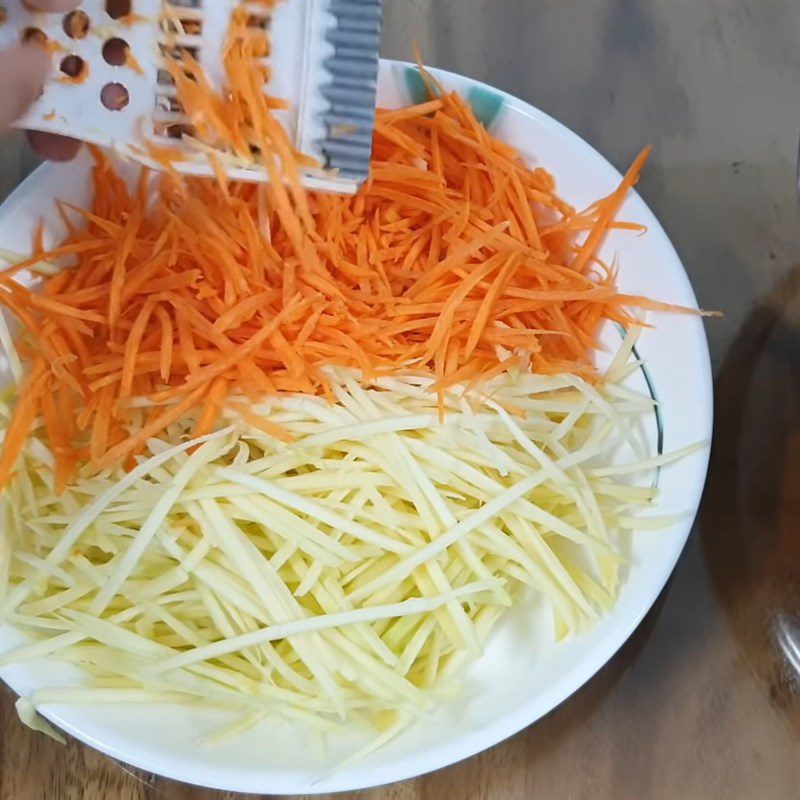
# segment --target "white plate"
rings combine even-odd
[[[653,513],[685,513],[681,522],[665,530],[632,535],[632,563],[615,610],[585,635],[555,645],[546,618],[534,599],[515,608],[493,634],[483,657],[471,669],[463,698],[442,705],[430,717],[360,763],[332,772],[329,766],[337,751],[325,755],[311,747],[305,733],[286,726],[260,727],[218,749],[200,750],[194,742],[225,719],[215,712],[194,712],[178,707],[146,708],[123,706],[82,707],[53,704],[42,711],[54,724],[91,746],[136,767],[179,780],[220,789],[273,794],[308,793],[358,789],[404,779],[454,763],[491,746],[531,724],[567,698],[599,670],[632,633],[660,593],[686,542],[703,488],[708,460],[708,448],[661,472],[661,494]],[[560,194],[579,208],[610,192],[619,183],[620,173],[578,136],[530,105],[459,75],[434,71],[444,85],[472,98],[498,137],[515,146],[532,165],[540,164],[556,176]],[[660,403],[664,450],[668,452],[712,436],[712,386],[707,344],[701,320],[693,316],[652,314],[647,319],[656,326],[642,334],[637,350],[645,360],[651,386]],[[696,306],[695,296],[680,261],[658,221],[634,192],[619,211],[622,218],[647,225],[647,235],[613,232],[602,247],[607,258],[620,253],[620,288],[672,303]],[[86,159],[69,164],[41,166],[2,205],[2,246],[25,252],[36,220],[51,209],[55,197],[84,203],[89,195]],[[6,667],[0,675],[20,695],[43,686],[65,686],[79,677],[65,665],[45,660]],[[408,64],[383,60],[380,73],[379,104],[384,107],[407,105],[416,86]],[[20,634],[7,626],[2,630],[4,651],[18,643]],[[342,752],[354,743],[341,742]]]

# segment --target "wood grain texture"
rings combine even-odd
[[[646,141],[655,144],[655,157],[641,185],[641,193],[664,224],[683,259],[702,304],[725,310],[725,318],[708,324],[717,393],[715,448],[706,496],[693,536],[668,586],[645,621],[616,657],[576,695],[535,725],[477,757],[416,780],[342,796],[350,800],[504,800],[585,798],[795,800],[800,795],[800,665],[791,647],[800,648],[800,230],[794,179],[800,126],[800,4],[788,0],[386,0],[385,56],[408,58],[410,40],[417,38],[428,62],[485,80],[537,105],[577,131],[621,168]],[[63,747],[17,722],[10,691],[0,691],[0,798],[7,800],[229,800],[242,796],[197,789],[129,769],[74,741]],[[19,139],[2,141],[0,192],[7,193],[34,162]]]

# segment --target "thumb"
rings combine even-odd
[[[49,71],[50,57],[41,47],[34,45],[17,45],[0,52],[0,131],[21,116],[38,97]]]

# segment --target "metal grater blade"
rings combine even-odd
[[[373,134],[382,15],[381,0],[330,0],[330,12],[337,21],[325,38],[334,47],[334,54],[323,62],[331,80],[320,92],[330,105],[324,117],[328,135],[319,143],[327,167],[338,171],[339,175],[361,182],[368,176]]]

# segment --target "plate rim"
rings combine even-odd
[[[713,427],[713,377],[707,336],[702,321],[698,320],[700,370],[698,413],[704,409],[702,424],[708,444],[698,456],[703,460],[697,464],[699,478],[686,505],[691,510],[683,523],[684,531],[677,535],[673,558],[664,562],[659,573],[621,634],[607,638],[585,657],[591,662],[578,677],[568,674],[548,686],[548,693],[555,698],[545,710],[530,709],[531,702],[521,704],[514,713],[502,716],[476,731],[469,731],[426,752],[403,755],[388,764],[376,764],[362,770],[335,772],[317,781],[308,781],[302,788],[289,776],[285,779],[273,770],[220,771],[213,767],[204,771],[200,759],[198,774],[194,775],[164,759],[154,770],[154,759],[138,752],[119,749],[83,732],[58,710],[43,708],[39,713],[69,735],[109,757],[142,770],[192,785],[225,791],[267,793],[277,795],[329,793],[374,788],[420,776],[463,761],[510,738],[556,709],[593,678],[625,644],[654,605],[675,569],[693,529],[707,478]],[[479,80],[447,70],[425,66],[427,70],[446,85],[477,87],[500,97],[504,105],[542,122],[606,168],[612,175],[621,180],[622,175],[606,158],[574,131],[532,104]],[[682,261],[661,223],[642,197],[633,188],[628,196],[635,196],[645,207],[655,223],[649,227],[663,238],[667,253],[680,267],[676,274],[693,305],[697,307],[696,295]],[[5,207],[18,203],[30,184],[43,178],[53,165],[46,162],[38,167],[9,194],[0,206],[0,220]],[[379,80],[399,70],[416,69],[416,64],[402,60],[380,58]],[[13,684],[7,682],[2,669],[0,676],[16,695]],[[264,785],[271,777],[278,778],[276,785]]]

